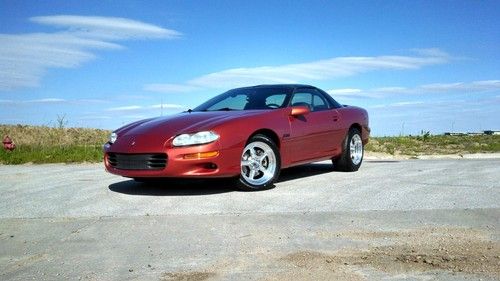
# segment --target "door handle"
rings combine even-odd
[[[338,116],[334,116],[333,119],[334,122],[336,122],[340,119],[339,118]]]

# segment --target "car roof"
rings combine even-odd
[[[263,85],[259,85],[246,87],[239,88],[241,89],[248,88],[283,88],[287,89],[306,88],[317,88],[315,87],[310,85],[302,84],[261,84]]]

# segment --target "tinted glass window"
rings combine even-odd
[[[243,94],[239,94],[234,96],[230,96],[214,104],[207,108],[208,111],[215,110],[227,109],[238,110],[243,110],[246,104],[247,98],[247,96]]]
[[[308,106],[311,111],[317,111],[326,110],[330,108],[329,104],[323,96],[313,89],[298,89],[292,98],[291,103],[292,106]]]
[[[242,88],[231,90],[225,93],[215,97],[194,109],[194,111],[206,111],[229,110],[259,110],[282,108],[287,106],[292,91],[290,88],[256,87],[251,87],[249,88]]]
[[[296,93],[295,93],[292,99],[291,104],[293,106],[307,106],[311,107],[312,105],[312,95],[309,93],[304,93],[298,92]]]
[[[314,111],[318,111],[325,110],[329,109],[328,105],[325,99],[321,96],[317,94],[316,94],[314,95],[313,96],[313,105]]]
[[[286,94],[278,94],[276,95],[272,95],[266,98],[266,102],[265,100],[266,106],[273,108],[279,108],[284,107],[285,100],[287,96]]]

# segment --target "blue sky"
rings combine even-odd
[[[66,116],[69,126],[113,129],[132,121],[153,116],[172,114],[196,106],[210,97],[234,87],[271,83],[308,83],[324,89],[340,102],[365,107],[370,114],[373,135],[417,134],[422,130],[437,133],[448,131],[476,131],[500,128],[500,1],[188,1],[84,1],[0,1],[0,123],[54,125],[59,116]]]

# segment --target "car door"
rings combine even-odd
[[[337,125],[340,121],[340,116],[337,110],[331,106],[324,96],[315,89],[311,88],[305,88],[296,90],[290,102],[290,106],[308,106],[312,112],[307,114],[289,118],[290,124],[290,141],[289,146],[292,163],[300,162],[304,162],[308,160],[320,158],[334,154],[336,147],[337,138],[336,133],[339,128]]]

